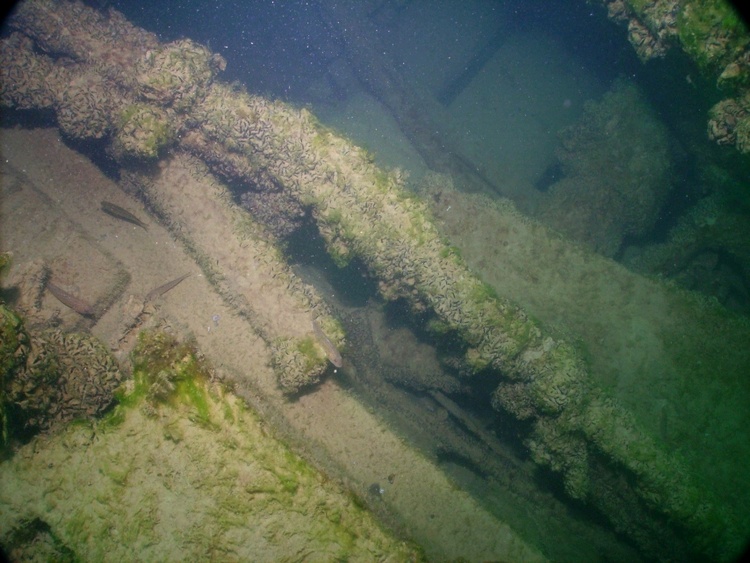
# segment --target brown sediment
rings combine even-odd
[[[169,291],[179,284],[179,283],[192,274],[187,273],[171,281],[157,287],[150,291],[145,297],[145,301],[148,302],[152,301],[156,299],[165,293]]]
[[[313,319],[312,322],[313,330],[318,341],[323,347],[330,362],[337,368],[341,368],[343,364],[343,360],[341,354],[328,337],[323,332],[315,319]]]
[[[82,316],[93,318],[95,314],[94,308],[86,302],[72,295],[50,282],[48,282],[46,286],[50,293],[62,303]]]

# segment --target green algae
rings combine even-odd
[[[171,126],[166,112],[158,108],[142,103],[135,103],[124,108],[120,113],[116,136],[114,140],[114,148],[118,154],[138,159],[152,160],[158,157],[162,149],[173,141],[175,133]]]
[[[31,451],[0,466],[0,476],[4,483],[16,483],[13,499],[0,492],[0,503],[17,503],[43,515],[44,523],[58,537],[74,559],[139,553],[143,559],[160,560],[179,552],[188,558],[244,559],[265,552],[267,560],[283,557],[284,550],[309,546],[328,560],[369,559],[374,553],[397,554],[397,560],[421,560],[420,551],[383,533],[369,513],[285,444],[269,436],[258,416],[238,399],[210,380],[210,370],[194,343],[157,330],[140,333],[133,355],[133,379],[118,392],[118,406],[109,417],[110,422],[71,424],[57,436],[30,447]],[[156,397],[152,387],[160,384],[167,373],[174,384],[169,393]],[[7,519],[20,511],[13,509],[0,516]],[[299,536],[301,545],[286,547]],[[77,471],[65,471],[64,467],[78,467]],[[7,548],[8,535],[0,539]]]
[[[9,252],[0,253],[0,280],[5,275],[11,264],[12,258],[12,254]]]
[[[8,405],[6,405],[6,386],[17,371],[24,366],[29,348],[30,342],[29,337],[24,328],[23,319],[13,311],[4,305],[0,303],[0,452],[7,446],[9,439],[9,422],[7,414]]]
[[[704,71],[719,69],[730,61],[744,49],[748,42],[747,28],[739,15],[729,2],[722,0],[702,0],[689,2],[678,12],[677,23],[678,36],[684,50],[698,65]]]
[[[139,406],[145,399],[152,408],[162,404],[174,406],[179,404],[191,407],[191,417],[206,424],[210,422],[206,383],[210,378],[210,368],[198,351],[193,340],[181,341],[166,332],[155,330],[139,333],[137,344],[132,354],[133,374],[131,385],[120,387],[115,393],[116,406],[100,421],[100,428],[105,429],[118,426],[124,422],[126,410]]]
[[[320,348],[316,343],[313,337],[309,336],[299,340],[297,343],[297,349],[305,359],[304,369],[307,371],[311,370],[322,363],[326,363],[326,356],[322,352]]]

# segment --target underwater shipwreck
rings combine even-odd
[[[317,560],[733,560],[750,539],[750,379],[750,302],[739,279],[750,271],[750,233],[741,209],[708,196],[677,220],[664,240],[635,255],[621,249],[653,228],[668,197],[670,134],[632,83],[620,79],[563,132],[557,158],[533,203],[504,194],[495,174],[452,147],[419,93],[380,60],[367,25],[410,2],[362,3],[361,11],[321,3],[321,19],[339,34],[352,74],[390,113],[429,170],[417,181],[317,118],[314,110],[250,92],[244,85],[223,80],[227,59],[189,37],[165,43],[117,11],[64,0],[24,0],[9,16],[0,44],[2,260],[0,546],[18,560],[41,554],[55,560],[123,559]],[[600,2],[643,62],[682,49],[726,95],[708,113],[707,136],[741,160],[750,152],[748,32],[717,2]],[[696,272],[739,264],[712,287]],[[454,99],[467,79],[459,77],[443,97]]]

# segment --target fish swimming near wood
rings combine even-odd
[[[171,281],[157,287],[150,291],[145,297],[145,301],[149,302],[154,300],[172,289],[182,281],[191,275],[190,273],[187,273]]]
[[[82,300],[72,295],[50,282],[47,282],[46,286],[50,293],[62,303],[82,316],[90,318],[95,318],[95,313],[94,308],[89,304]]]
[[[323,332],[315,319],[313,319],[312,322],[313,331],[318,341],[324,349],[329,360],[335,367],[340,368],[342,367],[343,363],[342,357],[338,350],[327,336]]]
[[[131,223],[141,227],[145,230],[148,230],[147,225],[130,212],[119,206],[107,201],[101,201],[101,210],[114,217]]]

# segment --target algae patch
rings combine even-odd
[[[33,440],[0,466],[0,531],[0,545],[8,552],[28,553],[34,547],[22,541],[28,534],[10,533],[36,521],[72,559],[99,560],[130,559],[157,560],[283,560],[314,557],[324,560],[420,560],[419,550],[382,531],[370,513],[353,503],[349,495],[276,439],[269,437],[260,420],[242,401],[212,381],[210,368],[194,344],[157,330],[142,333],[133,355],[133,378],[118,396],[118,406],[101,423],[69,425],[56,435]]]

